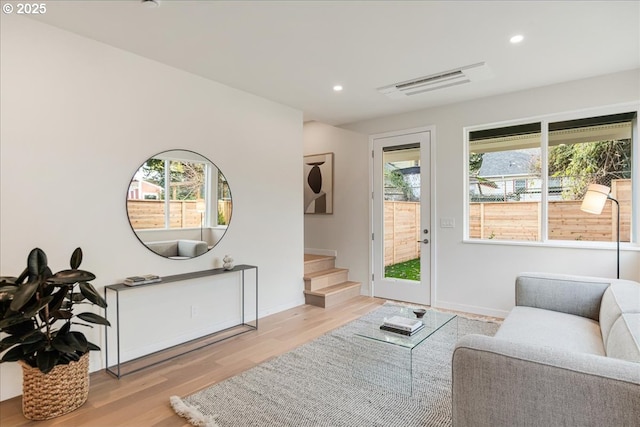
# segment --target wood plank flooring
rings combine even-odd
[[[127,376],[119,380],[102,371],[91,374],[91,386],[88,400],[81,408],[67,415],[46,421],[29,421],[22,416],[20,396],[0,403],[0,427],[17,426],[86,426],[95,427],[136,426],[178,427],[189,426],[184,420],[176,415],[169,404],[169,395],[186,396],[244,371],[260,363],[291,350],[367,313],[384,303],[382,299],[360,296],[333,308],[325,309],[308,305],[301,306],[260,319],[258,331],[252,332],[221,342]]]

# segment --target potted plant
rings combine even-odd
[[[48,266],[45,251],[36,247],[29,254],[26,268],[19,277],[0,277],[0,332],[7,334],[0,342],[0,353],[6,350],[0,362],[19,362],[23,369],[23,414],[30,419],[48,419],[73,411],[84,403],[88,397],[89,378],[88,371],[89,351],[100,349],[94,344],[89,342],[81,331],[72,330],[72,326],[93,327],[89,324],[110,325],[106,318],[90,311],[75,314],[73,310],[80,306],[93,305],[106,308],[106,302],[89,282],[95,278],[95,274],[78,269],[82,261],[82,251],[79,247],[71,254],[70,269],[60,271],[54,274]]]

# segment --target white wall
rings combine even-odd
[[[560,112],[577,110],[640,100],[640,69],[577,81],[388,117],[342,126],[347,129],[367,135],[431,125],[436,127],[436,197],[437,214],[434,220],[437,245],[436,249],[436,291],[435,306],[493,315],[505,315],[514,303],[514,276],[520,271],[542,271],[615,277],[615,250],[608,250],[463,243],[463,218],[465,182],[463,171],[463,127]],[[640,276],[640,251],[623,251],[621,263],[621,277],[638,280]],[[456,226],[452,229],[437,227],[442,217],[454,218]]]
[[[264,315],[303,303],[303,228],[301,172],[302,144],[302,112],[16,15],[2,15],[1,35],[0,212],[0,273],[15,276],[23,270],[29,250],[37,246],[45,250],[54,271],[66,268],[71,251],[79,245],[85,253],[84,268],[96,274],[95,285],[99,288],[136,274],[170,275],[218,267],[224,254],[232,254],[237,263],[256,264],[260,269],[260,315]],[[222,242],[209,253],[193,260],[177,261],[159,257],[141,245],[128,224],[125,203],[129,181],[138,166],[151,155],[167,149],[185,149],[195,151],[217,163],[227,178],[233,195],[233,220]],[[0,364],[0,401],[21,393],[21,375],[17,364]],[[173,299],[174,312],[161,311],[151,312],[155,320],[187,315],[190,302],[200,297],[185,290]],[[227,303],[213,280],[205,307],[222,312]],[[151,324],[142,313],[127,326],[136,328]],[[176,332],[168,325],[154,327],[160,336],[171,336]],[[91,342],[102,343],[101,327],[88,332]],[[103,367],[101,354],[93,352],[91,366],[93,370]],[[154,293],[148,292],[146,307],[154,307]]]
[[[362,282],[361,292],[368,295],[369,278],[368,235],[369,226],[368,183],[369,175],[368,138],[364,135],[317,122],[307,122],[304,126],[304,155],[334,152],[334,213],[330,215],[316,215],[308,214],[304,216],[305,248],[337,251],[336,266],[349,269],[349,280]]]

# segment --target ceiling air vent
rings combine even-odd
[[[489,68],[484,62],[474,64],[410,80],[379,88],[377,90],[391,98],[397,99],[458,85],[491,78],[493,76]]]

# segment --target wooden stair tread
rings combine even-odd
[[[309,291],[305,290],[304,293],[306,294],[320,296],[326,296],[341,292],[348,289],[361,286],[361,283],[357,282],[349,281],[344,282],[324,288],[313,291]]]
[[[327,260],[335,259],[337,257],[333,256],[321,255],[308,254],[304,254],[304,263],[312,263]]]
[[[333,269],[322,270],[317,272],[309,273],[305,274],[303,278],[303,279],[307,280],[330,275],[342,273],[346,271],[348,272],[348,269],[340,268],[331,268]]]

